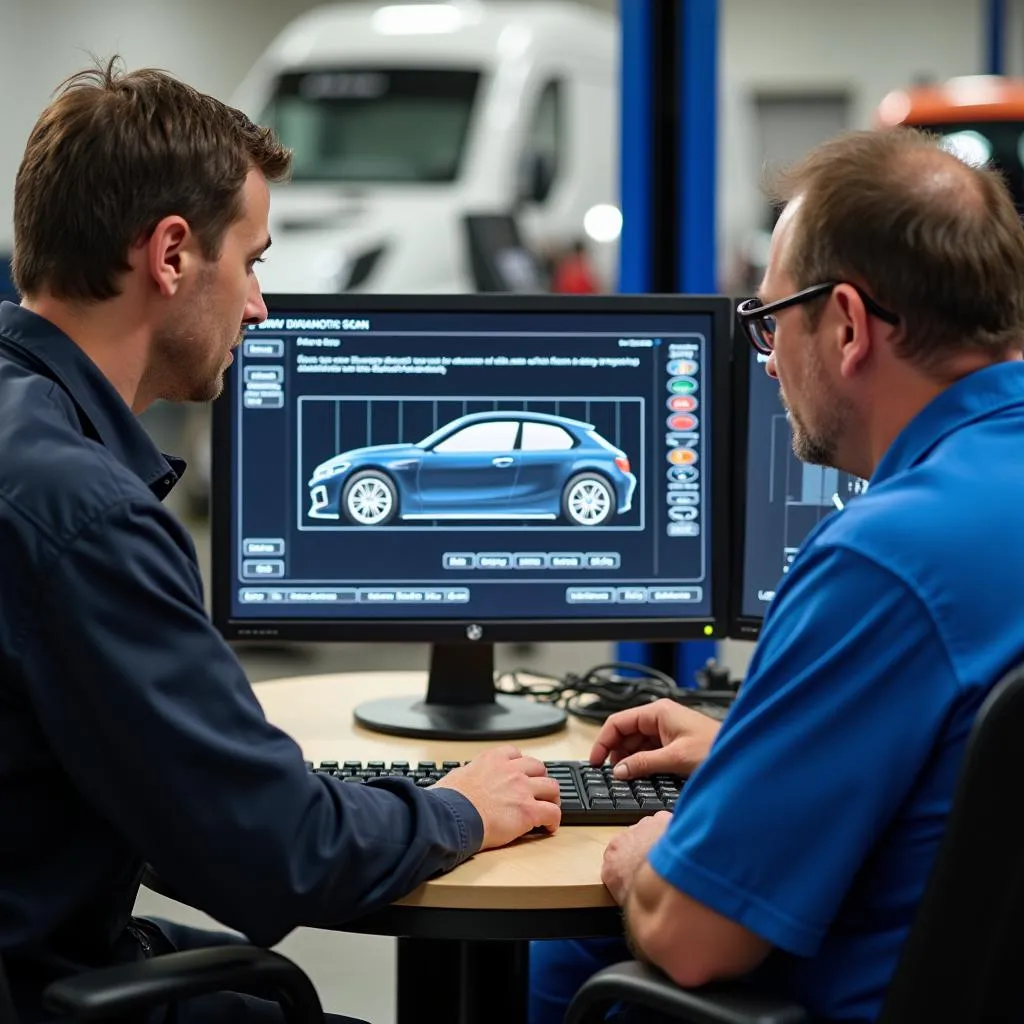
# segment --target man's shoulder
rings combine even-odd
[[[1020,558],[1020,567],[1024,571],[1024,549],[1016,542],[1011,553],[1006,552],[1009,540],[1016,540],[1016,523],[1024,498],[1024,475],[993,471],[966,453],[955,459],[934,459],[923,463],[893,479],[870,489],[829,520],[813,540],[813,545],[846,547],[913,582],[922,572],[932,578],[939,569],[952,569],[963,560],[971,562]]]
[[[868,560],[890,576],[894,587],[904,587],[923,624],[931,622],[962,681],[990,681],[1002,667],[1020,656],[1019,608],[1024,606],[1024,546],[1019,541],[1019,509],[1024,506],[1024,475],[1003,471],[992,473],[965,453],[929,461],[881,485],[852,502],[813,537],[807,552],[821,555],[831,551],[854,562]]]
[[[64,544],[103,512],[132,499],[150,494],[146,488],[99,443],[84,435],[73,403],[59,385],[37,376],[23,379],[16,388],[0,386],[0,394],[5,404],[0,424],[0,522],[6,521],[18,531],[27,528],[54,544]]]

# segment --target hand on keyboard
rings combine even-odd
[[[536,789],[544,794],[540,799],[549,803],[547,807],[535,807],[527,800],[526,806],[541,814],[542,821],[530,831],[551,831],[552,799],[560,804],[560,825],[630,825],[661,810],[673,810],[685,780],[676,775],[664,773],[632,778],[627,782],[614,778],[610,764],[595,767],[581,761],[548,761],[543,764],[549,778],[543,779],[533,758],[522,758],[512,747],[506,747],[504,770],[528,776]],[[317,766],[307,760],[307,767],[312,772],[337,778],[344,784],[363,784],[380,777],[403,776],[418,787],[429,788],[456,770],[457,789],[464,791],[463,783],[467,778],[475,793],[490,780],[498,769],[483,767],[464,774],[460,760],[446,760],[439,764],[432,761],[409,762],[396,760],[388,764],[383,761],[325,760]],[[486,759],[493,758],[497,752],[491,751]],[[469,797],[479,807],[475,797]],[[554,796],[555,787],[560,795]]]
[[[619,779],[630,779],[662,773],[670,773],[689,776],[707,756],[722,723],[666,698],[652,703],[612,714],[602,726],[591,753],[590,761],[594,766],[609,760],[615,767],[614,776]]]
[[[480,814],[484,825],[483,850],[501,846],[538,827],[554,833],[560,824],[559,783],[548,776],[544,764],[533,757],[525,756],[515,747],[507,745],[481,753],[466,765],[451,770],[433,785],[456,790],[470,800]]]

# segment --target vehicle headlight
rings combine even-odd
[[[349,461],[335,464],[326,464],[316,467],[312,476],[313,481],[324,479],[346,470],[351,464]]]

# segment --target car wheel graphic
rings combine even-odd
[[[347,483],[342,494],[342,507],[347,520],[356,526],[382,526],[390,522],[398,513],[398,495],[393,481],[386,474],[373,470],[356,473]]]
[[[595,473],[583,473],[575,476],[569,480],[563,492],[562,507],[563,514],[570,524],[580,526],[596,526],[603,525],[611,519],[615,510],[615,500],[611,485],[601,476]]]

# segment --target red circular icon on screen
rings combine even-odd
[[[677,395],[672,397],[668,401],[668,406],[671,411],[684,413],[696,410],[698,403],[697,399],[690,395]]]
[[[668,422],[668,426],[670,430],[682,432],[693,431],[697,425],[697,417],[687,414],[676,414],[669,417]]]

